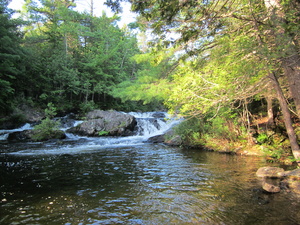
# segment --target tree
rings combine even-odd
[[[91,14],[85,13],[79,13],[74,10],[74,1],[68,0],[61,1],[53,0],[26,0],[26,13],[28,19],[28,24],[24,29],[26,32],[24,44],[28,52],[32,54],[29,60],[31,64],[27,66],[26,76],[30,79],[33,88],[28,95],[34,95],[34,100],[42,102],[45,106],[48,102],[52,102],[57,106],[58,110],[70,110],[79,106],[86,109],[93,107],[110,108],[117,100],[112,97],[110,93],[114,86],[133,74],[135,69],[135,62],[130,59],[134,54],[139,52],[135,35],[131,34],[129,30],[123,30],[118,27],[116,23],[119,16],[107,17],[105,13],[100,17],[95,17]]]
[[[37,141],[41,141],[51,139],[61,138],[64,137],[64,133],[59,129],[60,122],[58,121],[52,120],[53,118],[56,114],[56,109],[52,103],[51,102],[46,106],[49,107],[45,109],[45,112],[46,118],[41,121],[41,123],[35,126],[34,125],[33,133],[33,137],[32,135],[33,140]]]
[[[113,96],[121,98],[124,101],[130,100],[137,101],[141,101],[145,104],[160,102],[164,101],[170,93],[169,92],[171,86],[168,78],[168,74],[172,67],[175,67],[176,61],[172,60],[173,56],[173,51],[166,53],[163,49],[162,51],[156,53],[152,52],[141,54],[136,54],[133,58],[139,66],[136,72],[133,77],[129,77],[115,87],[112,92]]]
[[[97,99],[101,101],[103,106],[105,106],[113,88],[119,83],[131,76],[135,67],[135,63],[130,58],[135,54],[139,52],[136,38],[130,32],[121,30],[115,23],[118,19],[118,17],[109,17],[104,13],[100,18],[87,16],[86,14],[86,24],[88,24],[89,29],[85,32],[82,33],[84,41],[83,42],[81,58],[78,62],[79,66],[79,71],[81,74],[81,82],[84,83],[82,91],[84,96],[84,101],[88,102],[89,100],[94,101]]]
[[[163,45],[169,47],[180,45],[185,52],[182,58],[189,61],[195,58],[204,62],[205,71],[201,70],[200,74],[194,74],[191,80],[186,79],[184,74],[175,78],[181,81],[177,84],[178,92],[177,96],[171,97],[172,104],[181,104],[182,111],[196,113],[204,113],[205,109],[223,102],[229,102],[235,99],[240,93],[243,97],[257,93],[253,87],[262,86],[258,79],[270,78],[269,73],[284,71],[285,78],[289,81],[289,86],[297,111],[299,107],[299,92],[300,88],[299,65],[299,3],[293,0],[289,1],[249,1],[245,0],[233,1],[177,1],[173,0],[163,1],[139,1],[131,0],[133,11],[139,12],[148,22],[149,26],[158,37],[154,42],[155,46]],[[295,158],[299,158],[299,147],[294,133],[290,132],[289,137]],[[231,46],[220,55],[215,58],[216,50],[227,43],[237,43],[242,47]],[[108,0],[107,4],[116,10],[120,10],[120,0]],[[281,97],[282,88],[273,82],[274,88]],[[186,101],[180,103],[180,95],[186,96]],[[284,118],[287,126],[289,116],[285,113]],[[176,34],[173,39],[166,36],[171,33]],[[182,92],[182,86],[186,84],[186,92]],[[251,75],[249,77],[241,76],[239,74]],[[248,46],[243,39],[252,44]],[[210,73],[213,80],[208,80]],[[193,74],[194,68],[188,74]],[[206,107],[202,110],[203,102]],[[249,68],[251,72],[244,70]],[[232,54],[232,47],[235,47]],[[156,41],[162,39],[166,41]],[[279,97],[280,101],[284,99]]]
[[[299,16],[300,6],[299,2],[291,0],[290,1],[270,0],[265,0],[265,4],[266,6],[270,24],[269,31],[272,37],[272,41],[269,46],[273,45],[273,48],[277,49],[276,56],[281,64],[285,75],[288,81],[291,93],[296,109],[299,118],[300,115],[300,67],[299,42],[299,35],[300,31],[299,26],[300,21]]]
[[[18,81],[22,80],[21,76],[24,70],[22,60],[25,57],[24,52],[20,45],[22,36],[22,32],[19,32],[18,27],[23,23],[20,20],[11,18],[13,11],[7,8],[8,2],[7,0],[1,0],[0,3],[0,67],[0,108],[3,113],[11,109],[11,105],[17,88],[21,87]]]

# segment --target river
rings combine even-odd
[[[290,193],[268,194],[263,193],[260,188],[260,180],[254,176],[258,168],[267,164],[260,157],[238,156],[202,151],[198,149],[187,149],[166,146],[162,144],[152,144],[144,142],[145,138],[166,128],[161,125],[156,130],[142,134],[133,137],[113,138],[99,138],[71,137],[62,141],[38,143],[14,143],[2,142],[0,153],[0,224],[147,224],[151,225],[172,224],[226,224],[230,225],[245,224],[258,224],[287,225],[300,224],[300,200]]]

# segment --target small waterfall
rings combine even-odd
[[[137,124],[136,135],[139,136],[143,136],[147,138],[154,136],[163,134],[165,132],[173,126],[179,122],[179,120],[174,118],[169,117],[168,113],[162,112],[148,112],[144,113],[130,112],[129,114],[133,116],[137,119]]]
[[[9,135],[9,133],[0,133],[0,141],[4,141],[7,140],[7,139]]]
[[[95,151],[105,148],[115,148],[137,145],[142,145],[151,137],[165,133],[169,129],[180,122],[180,120],[175,118],[169,117],[168,113],[156,112],[150,112],[142,113],[130,112],[129,114],[134,116],[138,122],[135,131],[135,135],[124,137],[103,137],[105,136],[97,137],[92,137],[80,136],[68,133],[66,133],[67,138],[62,140],[51,140],[44,142],[31,142],[22,146],[22,148],[10,153],[10,154],[27,155],[61,154],[72,154]],[[76,126],[83,121],[72,120],[69,124],[69,122],[62,124],[61,130],[66,131],[71,126]],[[2,138],[5,140],[10,132],[26,130],[27,128],[32,129],[29,123],[27,125],[15,130],[10,130],[2,135],[8,135]],[[62,119],[58,118],[56,119],[60,120]]]
[[[6,130],[0,130],[0,141],[4,141],[7,140],[8,137],[10,133],[11,133],[27,130],[33,129],[32,125],[28,123],[27,123],[21,127],[16,129]]]

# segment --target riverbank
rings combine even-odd
[[[251,155],[263,157],[270,162],[278,162],[285,165],[291,165],[296,164],[292,153],[290,143],[284,128],[283,120],[277,120],[276,126],[269,126],[266,122],[260,123],[253,121],[252,122],[247,129],[241,124],[234,120],[217,118],[208,120],[192,117],[194,118],[187,119],[174,128],[174,133],[170,136],[166,135],[167,143],[174,137],[180,137],[181,141],[180,145],[188,147],[203,149],[211,151],[215,151],[221,153],[243,155]],[[264,118],[259,121],[266,121]]]
[[[238,142],[229,142],[221,138],[213,138],[209,142],[202,145],[191,145],[187,144],[184,146],[189,147],[203,149],[210,151],[217,152],[223,154],[231,154],[245,156],[255,156],[264,158],[266,161],[279,163],[283,165],[289,166],[296,165],[293,159],[290,147],[288,146],[280,146],[262,145],[254,143],[251,144]]]

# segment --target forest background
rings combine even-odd
[[[110,17],[103,12],[101,16],[94,16],[93,8],[88,12],[75,12],[76,0],[26,0],[20,18],[12,18],[14,12],[8,8],[8,0],[0,0],[1,21],[0,30],[0,104],[2,120],[9,118],[15,121],[22,121],[22,107],[27,106],[45,109],[50,102],[59,113],[78,112],[83,113],[96,108],[127,111],[168,109],[171,113],[183,116],[187,119],[176,129],[186,145],[205,147],[211,149],[229,152],[252,150],[259,154],[263,152],[272,160],[281,160],[300,163],[300,150],[298,141],[300,134],[298,122],[300,113],[300,76],[299,31],[300,5],[297,0],[239,0],[201,1],[171,0],[166,1],[106,0],[107,4],[116,14]],[[137,13],[137,21],[121,28],[117,26],[118,14],[121,10],[122,2],[130,2],[132,11]]]

